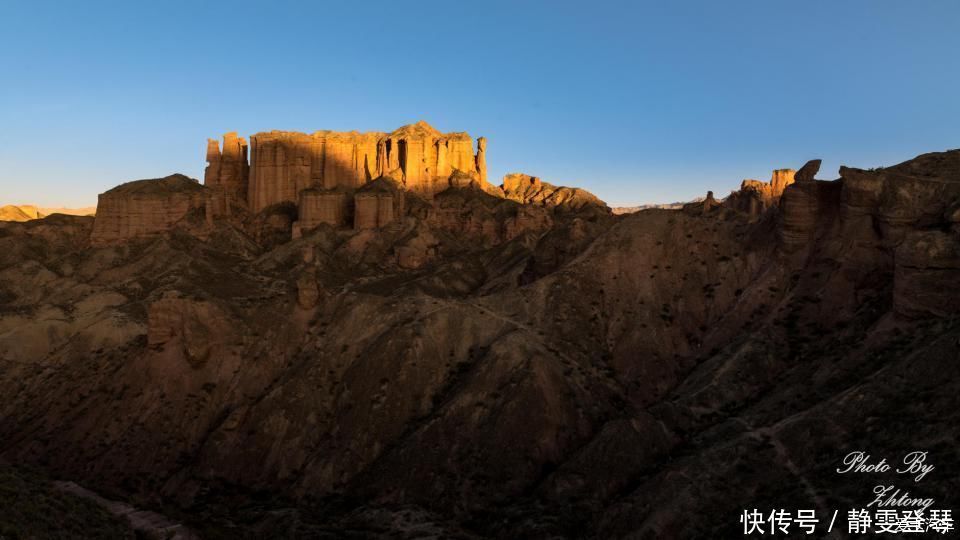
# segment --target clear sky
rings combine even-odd
[[[464,131],[488,137],[488,163],[492,182],[507,172],[524,171],[554,183],[585,187],[613,205],[686,200],[712,190],[722,197],[747,177],[768,179],[772,168],[797,168],[810,158],[824,158],[820,178],[834,178],[839,164],[866,167],[893,164],[924,152],[960,147],[960,2],[953,0],[706,1],[474,2],[405,0],[349,2],[193,1],[59,2],[1,0],[0,5],[0,202],[79,206],[94,204],[97,194],[121,182],[181,172],[202,179],[206,139],[234,129],[244,136],[267,129],[387,131],[422,118],[443,131]]]

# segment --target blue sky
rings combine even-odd
[[[489,138],[488,161],[492,181],[514,170],[537,175],[550,182],[585,187],[614,205],[685,200],[712,190],[723,196],[747,177],[768,178],[772,168],[799,167],[808,159],[823,158],[822,178],[834,178],[839,164],[866,167],[893,164],[924,152],[960,147],[960,2],[863,0],[790,2],[780,1],[562,2],[264,2],[64,2],[0,1],[0,202],[80,206],[95,203],[96,194],[124,181],[179,172],[202,178],[206,139],[234,129],[245,136],[263,130],[389,130],[423,118],[442,131],[466,131]]]

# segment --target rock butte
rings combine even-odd
[[[473,175],[481,186],[486,186],[485,139],[479,137],[475,154],[472,140],[467,133],[441,133],[424,121],[399,128],[391,133],[375,132],[371,133],[319,131],[309,134],[280,131],[254,134],[251,138],[249,178],[246,174],[246,143],[234,134],[224,136],[224,153],[218,156],[215,140],[209,142],[206,184],[225,184],[237,192],[245,193],[249,208],[255,212],[281,202],[299,203],[299,194],[306,189],[356,189],[381,176],[392,176],[408,190],[428,199],[449,187],[449,177],[456,171]],[[227,169],[227,179],[222,178]]]
[[[92,240],[97,247],[121,243],[126,240],[160,234],[191,219],[204,221],[209,228],[221,219],[247,223],[256,230],[253,236],[277,236],[267,230],[288,228],[293,239],[321,225],[359,230],[384,228],[405,218],[405,199],[411,197],[433,208],[436,196],[450,189],[472,189],[495,198],[530,205],[576,209],[587,205],[608,211],[604,203],[584,190],[552,186],[532,176],[517,174],[505,176],[503,188],[488,184],[486,161],[487,139],[477,138],[475,151],[470,135],[460,132],[443,134],[422,120],[389,133],[317,131],[311,134],[281,131],[253,134],[249,143],[233,131],[224,135],[222,150],[217,140],[207,139],[204,185],[182,175],[128,183],[101,194]],[[495,234],[507,239],[532,220],[520,217],[507,226],[515,232]]]
[[[207,202],[207,190],[192,179],[183,175],[175,174],[162,179],[152,180],[139,180],[120,185],[100,195],[91,240],[94,245],[106,245],[121,242],[127,239],[159,234],[168,230],[188,216],[193,211],[203,211]]]

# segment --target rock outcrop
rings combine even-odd
[[[206,159],[208,163],[205,171],[204,184],[208,189],[205,211],[209,226],[217,219],[228,219],[243,212],[247,205],[249,177],[248,148],[246,140],[237,136],[236,131],[223,135],[224,144],[222,153],[216,140],[208,139]]]
[[[747,213],[753,217],[757,217],[773,206],[777,206],[786,187],[794,183],[795,171],[788,169],[779,169],[773,171],[770,182],[766,182],[750,179],[743,180],[740,189],[732,193],[724,202],[725,206]]]
[[[248,157],[248,146],[245,139],[237,136],[237,132],[231,132],[223,135],[223,151],[221,152],[217,141],[209,138],[206,158],[208,165],[205,170],[204,183],[207,187],[222,189],[228,195],[239,200],[245,201],[247,196],[249,172]]]
[[[382,228],[400,219],[404,213],[404,192],[395,181],[388,177],[381,177],[357,190],[354,196],[354,230]]]
[[[948,152],[925,154],[902,164],[882,169],[864,170],[841,166],[840,173],[844,187],[843,201],[849,217],[868,215],[874,216],[885,234],[897,236],[907,227],[929,228],[941,225],[950,218],[948,214],[960,193],[960,149]]]
[[[473,150],[473,141],[467,133],[461,132],[442,134],[424,121],[401,127],[385,137],[380,145],[385,165],[379,174],[386,174],[399,168],[402,172],[402,182],[407,189],[427,199],[449,187],[448,179],[455,170],[466,172],[479,172],[478,167],[482,163],[485,170],[485,138],[476,155]]]
[[[20,222],[37,219],[41,219],[44,216],[36,206],[28,205],[5,205],[0,208],[0,221],[9,221]]]
[[[780,234],[784,251],[794,256],[794,265],[806,264],[807,258],[814,256],[846,261],[849,267],[887,273],[893,276],[892,301],[896,314],[910,318],[929,315],[946,316],[960,312],[960,308],[950,284],[960,280],[960,212],[960,150],[922,155],[896,166],[868,170],[840,167],[840,179],[833,181],[814,180],[820,164],[819,160],[810,161],[795,174],[796,181],[784,191],[781,206],[783,218]],[[837,288],[853,288],[850,283]]]
[[[487,141],[485,137],[480,137],[477,140],[476,169],[479,176],[479,180],[482,185],[487,183],[488,179],[486,160],[486,143]]]
[[[194,179],[178,174],[159,179],[139,180],[123,184],[99,195],[97,212],[91,237],[92,244],[100,246],[118,243],[135,238],[160,234],[166,231],[195,211],[202,217],[205,208],[208,194],[207,189]]]
[[[818,159],[808,161],[808,162],[799,170],[794,173],[794,182],[806,183],[814,181],[816,175],[819,171],[822,160]]]
[[[254,134],[251,138],[251,169],[248,201],[251,211],[257,212],[269,206],[284,202],[297,203],[301,191],[312,188],[333,189],[337,188],[354,189],[378,176],[377,145],[383,134],[371,133],[319,131],[312,134],[278,131]]]
[[[501,187],[505,198],[525,204],[534,204],[554,208],[560,210],[577,210],[587,207],[593,207],[609,214],[609,209],[604,202],[589,192],[583,189],[557,186],[544,182],[538,177],[520,173],[513,173],[504,176]]]
[[[312,134],[278,131],[256,134],[251,137],[251,154],[249,196],[250,209],[256,212],[268,206],[282,202],[297,202],[301,191],[312,188],[333,189],[356,189],[378,177],[388,175],[395,177],[406,189],[428,199],[449,186],[449,177],[456,171],[477,174],[481,183],[486,183],[485,138],[477,139],[478,150],[474,154],[472,138],[466,133],[441,133],[423,121],[396,129],[392,133],[374,132],[370,133],[321,131]]]
[[[525,205],[516,201],[495,196],[488,193],[474,185],[468,185],[461,188],[451,188],[437,195],[434,199],[426,221],[433,226],[486,246],[490,246],[511,240],[526,233],[539,234],[547,230],[554,224],[552,208],[533,204]]]
[[[893,250],[894,280],[894,306],[899,313],[909,316],[924,314],[946,315],[960,313],[960,308],[954,294],[947,294],[960,279],[960,236],[957,225],[960,220],[957,210],[960,205],[960,150],[926,154],[892,167],[869,170],[841,167],[840,172],[842,188],[841,199],[845,234],[859,239],[860,245],[873,244],[885,253]]]
[[[781,198],[780,204],[783,216],[783,225],[781,231],[782,243],[787,251],[795,251],[810,244],[819,223],[837,218],[840,184],[835,182],[821,181],[813,179],[819,169],[821,160],[810,160],[794,176],[795,182],[787,186]]]
[[[335,227],[341,227],[346,224],[349,208],[349,201],[348,192],[342,188],[328,189],[309,188],[300,192],[299,196],[297,230],[306,231],[314,228],[322,224],[326,224]]]
[[[708,191],[705,197],[699,200],[684,204],[681,208],[684,212],[694,214],[707,214],[717,208],[723,206],[714,197],[713,191]]]

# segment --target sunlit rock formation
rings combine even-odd
[[[255,212],[274,204],[287,201],[297,203],[300,191],[313,188],[333,189],[338,188],[355,189],[383,175],[395,176],[407,190],[428,198],[449,187],[450,176],[456,171],[477,174],[481,183],[486,182],[485,138],[478,139],[478,150],[474,154],[472,138],[466,133],[441,133],[423,121],[396,129],[393,133],[371,132],[367,133],[319,131],[312,134],[278,131],[256,134],[251,137],[250,185],[248,198],[250,209]]]
[[[5,205],[0,208],[0,221],[12,221],[19,222],[42,218],[44,216],[37,207],[32,205]]]
[[[609,215],[607,205],[585,190],[554,186],[530,175],[516,174],[505,177],[501,188],[487,182],[486,138],[473,139],[465,132],[442,133],[423,121],[389,132],[354,132],[318,131],[311,134],[283,131],[262,132],[251,136],[249,145],[233,131],[224,135],[222,145],[212,138],[207,141],[204,185],[163,179],[112,190],[100,196],[105,205],[95,227],[94,244],[104,245],[168,230],[195,208],[209,234],[225,221],[244,230],[262,246],[275,246],[326,224],[336,230],[377,230],[410,217],[438,216],[423,209],[448,204],[436,201],[438,195],[453,189],[485,194],[493,199],[479,206],[466,205],[467,213],[475,209],[479,215],[438,220],[457,230],[473,229],[481,222],[486,242],[506,241],[524,232],[549,228],[551,212],[563,213],[585,209]],[[511,208],[488,214],[488,210],[504,200],[549,209],[546,213],[536,210]],[[411,255],[408,248],[400,258],[407,267],[416,267],[425,257]],[[408,215],[407,198],[415,202],[416,216]],[[451,215],[445,208],[440,214]]]
[[[205,170],[204,183],[207,187],[218,188],[223,188],[229,195],[246,200],[249,171],[248,161],[248,147],[245,139],[237,136],[237,132],[231,132],[224,135],[223,151],[221,152],[217,141],[213,139],[208,139],[207,158],[208,165]]]
[[[779,204],[780,199],[786,187],[794,182],[795,171],[790,169],[779,169],[773,171],[770,182],[750,179],[743,180],[740,189],[732,193],[724,202],[728,207],[745,212],[754,217],[758,216],[770,208]]]
[[[95,245],[107,245],[133,238],[155,235],[167,231],[194,211],[203,212],[207,197],[207,189],[195,180],[180,174],[175,174],[161,179],[141,180],[125,183],[99,195],[97,214],[95,218],[91,241]]]
[[[403,193],[392,179],[388,177],[383,177],[358,189],[354,197],[355,202],[354,219],[354,230],[382,228],[397,220],[403,215],[404,205],[404,198]]]
[[[414,124],[404,126],[391,133],[382,140],[381,146],[386,165],[379,174],[386,174],[399,168],[402,172],[402,180],[407,189],[428,198],[450,186],[448,180],[454,170],[466,172],[478,171],[477,166],[482,160],[473,152],[473,141],[467,133],[460,132],[445,134],[441,133],[425,122],[421,121]],[[481,147],[479,156],[485,151]]]
[[[577,209],[587,206],[594,206],[606,208],[605,204],[594,195],[580,188],[557,186],[544,182],[538,177],[520,173],[513,173],[505,176],[501,187],[505,198],[525,204],[535,204],[544,206],[571,209]]]
[[[319,131],[309,135],[295,132],[272,131],[251,136],[251,169],[248,201],[251,211],[257,212],[271,205],[283,202],[297,203],[300,191],[312,188],[332,189],[337,188],[356,188],[377,176],[377,143],[381,134],[371,133]]]
[[[204,185],[209,188],[206,201],[206,216],[209,224],[215,219],[229,217],[237,213],[234,207],[246,208],[249,177],[248,146],[245,139],[237,136],[236,132],[231,132],[224,135],[223,151],[221,152],[218,141],[208,138],[206,160],[208,164],[205,170]]]

